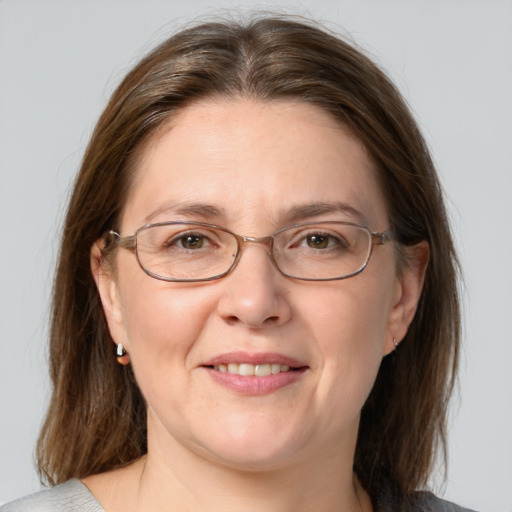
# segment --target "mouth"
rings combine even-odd
[[[237,352],[219,355],[205,362],[202,366],[215,382],[239,394],[251,396],[263,395],[275,392],[279,389],[286,387],[303,379],[309,367],[297,359],[275,353],[258,353]]]
[[[253,376],[258,377],[265,377],[278,374],[303,370],[309,368],[303,362],[297,359],[277,353],[260,353],[232,352],[218,355],[203,363],[203,367],[218,372],[247,377]]]
[[[263,377],[280,374],[281,373],[297,371],[305,367],[291,367],[288,365],[277,363],[264,363],[260,364],[244,363],[222,363],[217,365],[206,366],[206,367],[222,373],[228,373],[233,375]]]

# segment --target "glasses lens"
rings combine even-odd
[[[371,249],[371,234],[366,228],[349,224],[334,222],[323,223],[291,227],[281,231],[274,237],[274,258],[281,271],[288,276],[303,279],[339,279],[352,276],[363,270],[368,261]]]
[[[137,232],[137,256],[140,264],[146,272],[154,277],[166,280],[200,280],[209,279],[223,275],[228,271],[236,258],[237,248],[236,238],[230,233],[221,229],[200,224],[182,223],[162,223],[144,227]]]

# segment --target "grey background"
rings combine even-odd
[[[59,230],[70,186],[94,123],[113,88],[140,56],[180,25],[200,15],[235,7],[244,13],[248,6],[308,15],[343,28],[385,67],[408,99],[431,146],[445,188],[466,279],[464,349],[459,393],[452,409],[448,482],[438,490],[447,498],[482,511],[512,511],[512,264],[512,137],[512,2],[505,0],[450,0],[428,1],[384,0],[329,0],[258,3],[222,1],[48,0],[0,0],[0,503],[40,488],[32,464],[34,445],[49,391],[46,369],[46,346],[48,305]]]

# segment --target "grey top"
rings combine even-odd
[[[79,479],[72,479],[64,483],[50,489],[44,490],[12,502],[0,507],[0,512],[105,512],[103,508],[84,484]]]
[[[31,495],[0,507],[0,512],[105,512],[103,508],[94,497],[87,487],[79,479],[73,479],[57,486]],[[473,512],[446,501],[440,499],[429,493],[420,492],[416,494],[414,498],[409,500],[406,505],[388,499],[374,504],[376,512],[395,512],[399,511],[406,512]]]

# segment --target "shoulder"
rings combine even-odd
[[[44,490],[12,502],[0,507],[0,512],[104,512],[104,510],[85,485],[79,479],[73,479],[47,490]]]
[[[473,510],[461,507],[451,502],[438,498],[431,493],[427,492],[418,492],[411,498],[410,502],[411,506],[410,510],[416,512],[416,511],[420,512],[475,512]]]
[[[429,492],[416,492],[409,496],[405,497],[402,495],[394,495],[388,487],[384,492],[381,492],[374,504],[375,508],[375,512],[475,512],[473,510],[461,507],[451,502],[439,498]]]

